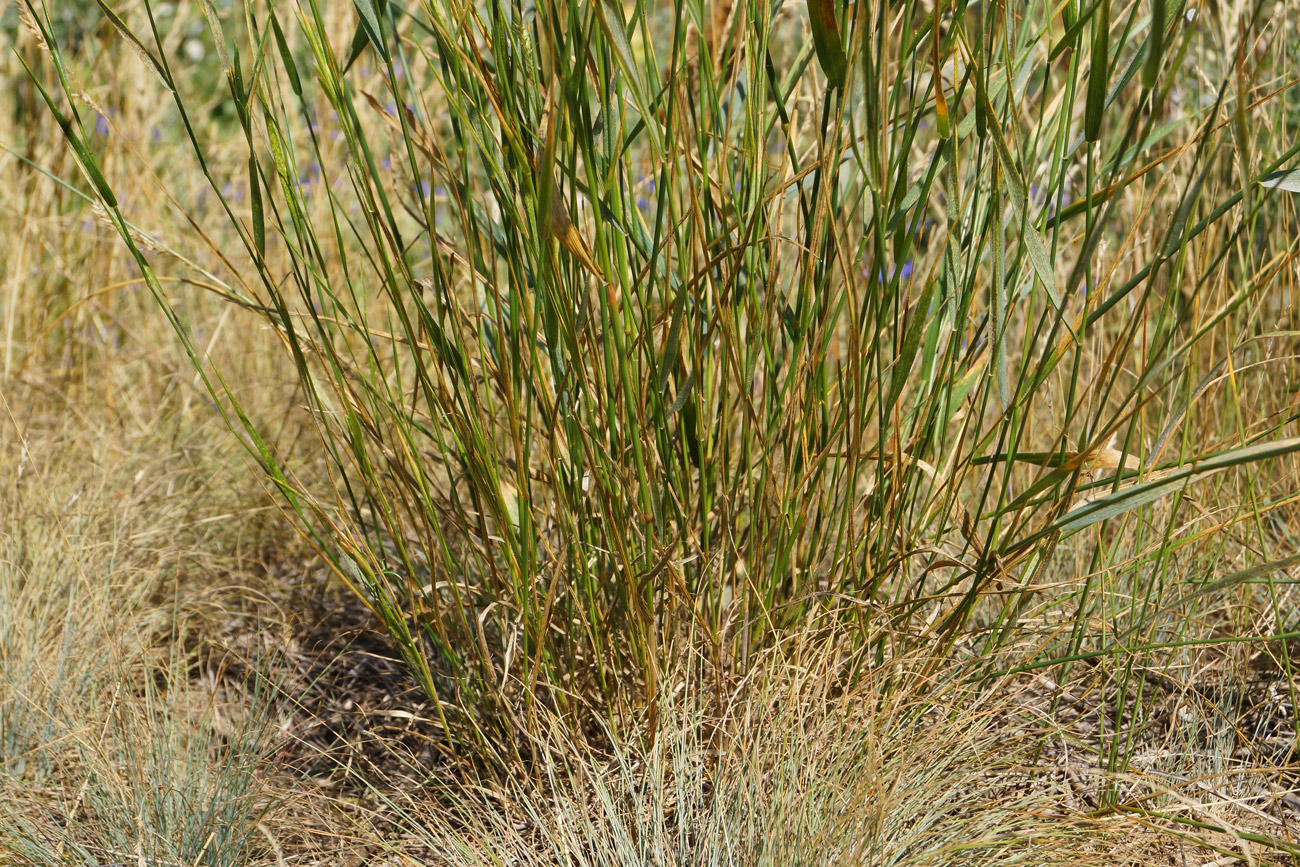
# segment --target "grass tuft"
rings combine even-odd
[[[368,606],[425,698],[447,755],[528,815],[528,836],[489,810],[457,818],[530,860],[722,858],[721,844],[761,860],[777,825],[848,860],[961,859],[947,841],[963,821],[989,861],[1021,856],[1016,793],[972,818],[943,797],[967,796],[979,772],[1087,757],[1070,797],[1095,819],[1123,814],[1288,853],[1276,799],[1240,828],[1205,814],[1189,773],[1158,793],[1140,779],[1177,737],[1176,700],[1220,696],[1261,777],[1288,761],[1262,745],[1300,726],[1293,686],[1298,455],[1295,166],[1300,150],[1293,1],[1212,6],[1174,2],[1030,4],[629,2],[211,3],[97,3],[91,41],[42,0],[24,0],[15,22],[8,168],[26,185],[14,232],[38,238],[46,221],[86,220],[79,241],[27,246],[4,265],[5,385],[58,358],[77,383],[125,336],[148,349],[139,381],[165,384],[186,418],[204,417],[231,430],[276,505],[334,577]],[[52,566],[21,544],[8,580],[19,611],[73,609],[79,588],[31,590],[22,575]],[[967,727],[973,746],[929,775],[905,776],[910,748]],[[10,676],[23,685],[49,679],[48,638],[24,625]],[[1032,690],[1027,753],[1001,743],[1006,690]],[[802,705],[791,660],[802,660],[827,698],[801,729],[770,702]],[[47,710],[40,699],[2,705],[29,739]],[[870,805],[884,791],[920,831],[910,838]],[[174,341],[131,335],[131,322],[159,311]],[[1197,729],[1212,774],[1227,773],[1223,744]],[[1267,722],[1244,734],[1254,696],[1267,695]],[[118,627],[110,621],[65,633],[94,643]],[[835,636],[806,659],[791,649],[810,634]],[[454,828],[409,822],[432,842]],[[470,835],[458,858],[486,857]]]

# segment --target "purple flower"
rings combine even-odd
[[[95,124],[95,134],[101,137],[107,137],[109,130],[108,119],[103,115],[96,111]]]
[[[642,211],[648,213],[650,208],[648,200],[643,197],[636,197],[636,206]]]
[[[381,162],[381,167],[385,170],[391,170],[392,166],[392,162],[391,157],[385,157]]]
[[[897,274],[900,279],[909,279],[913,273],[913,263],[910,261],[905,261],[900,268],[890,267],[887,276],[884,272],[877,270],[877,282],[882,283],[892,279]]]
[[[1054,216],[1056,213],[1059,206],[1063,201],[1065,193],[1065,189],[1060,189],[1055,200],[1048,203],[1048,211],[1049,215]]]

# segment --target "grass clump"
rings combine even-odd
[[[662,726],[650,750],[621,748],[611,757],[582,750],[559,719],[545,727],[557,755],[541,785],[520,780],[491,797],[452,796],[440,811],[416,801],[394,803],[428,847],[456,865],[835,864],[890,865],[1092,863],[1115,845],[1116,828],[1042,819],[1060,811],[1060,788],[1030,775],[1032,741],[1008,738],[1008,694],[979,696],[961,684],[924,684],[914,675],[927,661],[899,658],[844,688],[861,661],[845,657],[829,665],[823,636],[783,661],[757,660],[748,683],[717,708],[682,674],[686,690],[661,697]]]
[[[1097,704],[1087,742],[1097,812],[1148,803],[1123,783],[1169,718],[1163,696],[1244,683],[1265,667],[1290,689],[1296,555],[1295,200],[1271,178],[1300,155],[1291,2],[1196,9],[1182,2],[1029,4],[629,3],[470,2],[199,5],[228,97],[183,74],[174,9],[104,4],[105,56],[138,69],[165,138],[189,153],[188,174],[172,159],[150,181],[175,207],[168,233],[142,229],[136,158],[93,138],[104,100],[126,100],[64,54],[47,7],[24,3],[29,75],[84,182],[167,318],[206,398],[242,440],[287,515],[378,618],[430,702],[450,751],[475,756],[490,776],[547,767],[541,720],[559,719],[592,748],[656,750],[660,734],[697,693],[729,694],[774,647],[833,622],[848,695],[894,659],[924,658],[916,682],[983,686],[1052,674],[1049,720],[1069,701]],[[249,408],[259,389],[209,354],[164,282],[164,267],[232,305],[232,327],[283,346],[318,448],[279,442]],[[626,816],[600,806],[583,832],[617,848]],[[202,177],[203,207],[174,192]],[[912,693],[888,678],[880,699]]]
[[[170,673],[178,682],[167,685],[175,692],[161,693],[146,686],[145,695],[122,694],[130,682],[118,682],[107,709],[98,708],[104,724],[100,730],[69,732],[65,758],[56,778],[59,786],[34,787],[32,783],[5,779],[4,788],[11,801],[0,813],[0,839],[5,853],[29,864],[102,864],[108,859],[147,864],[244,865],[266,856],[275,840],[260,824],[274,803],[261,776],[269,749],[267,720],[255,716],[270,706],[263,695],[245,697],[255,713],[235,726],[216,726],[215,710],[177,708],[178,692],[188,687],[186,667],[180,666]]]
[[[42,402],[17,382],[7,391],[0,468],[6,481],[0,496],[6,514],[0,545],[0,862],[33,864],[103,864],[106,860],[217,865],[243,864],[266,847],[256,829],[270,802],[260,776],[273,729],[266,715],[272,706],[265,695],[219,697],[191,683],[193,634],[211,603],[176,571],[201,571],[201,555],[186,555],[183,545],[190,523],[187,498],[168,497],[146,473],[157,467],[157,458],[138,452],[134,461],[93,445],[88,451],[110,454],[108,470],[87,469],[87,450],[71,453],[66,440],[54,454],[49,431],[41,430],[39,416],[22,413],[35,423],[19,425],[11,401]],[[243,704],[234,720],[226,721],[230,706]],[[156,538],[165,529],[168,545]]]
[[[114,238],[73,188],[57,179],[60,149],[39,125],[26,126],[19,141],[0,125],[0,232],[7,246],[0,268],[0,353],[4,359],[0,377],[0,864],[247,864],[272,848],[257,824],[273,824],[278,792],[268,776],[272,708],[267,689],[209,675],[220,624],[250,596],[257,548],[278,538],[266,526],[263,494],[247,473],[238,448],[167,342],[146,336],[166,324],[150,299],[132,291],[131,275]],[[199,303],[186,311],[194,327],[220,330],[220,319]],[[261,359],[243,352],[236,360],[246,376],[273,381]],[[14,157],[19,148],[45,175]]]

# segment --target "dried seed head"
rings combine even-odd
[[[154,252],[167,252],[162,244],[155,238],[127,224],[127,230],[133,242],[140,248]],[[118,227],[101,202],[95,201],[92,205],[92,211],[97,219],[107,227],[116,232]]]
[[[1083,468],[1087,471],[1112,470],[1119,468],[1122,460],[1124,469],[1137,471],[1141,465],[1138,457],[1131,453],[1126,455],[1114,448],[1115,438],[1113,434],[1107,444],[1103,447],[1094,450],[1085,457]]]
[[[40,49],[48,53],[50,49],[39,26],[27,5],[21,2],[13,4],[17,7],[19,20],[22,26],[33,38]]]

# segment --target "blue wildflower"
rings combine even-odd
[[[1049,215],[1053,216],[1055,215],[1059,205],[1063,203],[1065,193],[1064,189],[1060,189],[1054,201],[1050,201],[1048,204],[1048,211]]]
[[[909,260],[904,262],[900,269],[891,265],[887,274],[880,270],[876,270],[876,282],[883,283],[894,278],[896,273],[900,279],[908,279],[912,276],[914,269],[913,263]]]

